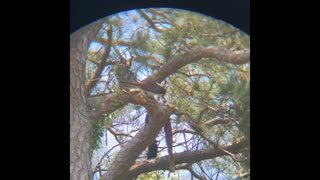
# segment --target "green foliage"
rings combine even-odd
[[[164,175],[164,173],[162,173],[159,171],[154,171],[152,172],[147,173],[143,174],[142,174],[139,176],[138,176],[137,180],[165,180]]]
[[[149,32],[141,30],[140,30],[136,32],[136,36],[134,40],[133,38],[133,45],[134,43],[133,47],[138,48],[143,51],[149,51],[150,47],[148,43],[147,42],[149,39]]]
[[[125,64],[118,58],[114,58],[115,64],[106,69],[99,77],[102,82],[112,78],[110,82],[100,85],[105,92],[123,93],[118,81],[127,81],[131,78],[142,80],[156,70],[160,68],[173,57],[181,52],[181,46],[185,45],[196,48],[215,46],[221,46],[233,50],[239,50],[250,47],[250,37],[237,29],[221,21],[186,11],[176,11],[165,9],[157,9],[158,14],[145,10],[150,17],[163,31],[159,32],[152,28],[136,11],[132,11],[110,17],[104,26],[113,25],[113,41],[121,43],[112,45],[112,52],[117,48],[126,59]],[[186,65],[165,79],[167,88],[166,101],[180,111],[189,114],[203,130],[204,134],[217,143],[222,144],[228,143],[240,137],[250,137],[250,63],[239,65],[221,62],[208,58],[204,58],[199,61]],[[97,119],[98,123],[92,143],[93,150],[98,148],[101,143],[101,138],[105,129],[111,127],[113,123],[124,124],[123,127],[118,127],[117,132],[129,133],[133,129],[137,130],[144,126],[143,118],[137,118],[146,112],[140,105],[129,105]],[[213,169],[224,169],[224,173],[228,173],[228,178],[233,176],[237,171],[236,167],[228,168],[231,162],[230,158],[220,158],[206,161],[206,165]],[[95,50],[88,53],[88,58],[94,61],[87,61],[86,72],[87,82],[92,79],[96,69],[95,61],[99,62],[102,52]],[[188,129],[187,122],[191,120],[183,115],[171,121],[176,125],[172,129]],[[164,179],[164,171],[156,171],[140,175],[137,179]],[[213,125],[205,125],[205,123],[216,118],[231,118],[231,123]],[[210,146],[209,142],[200,141],[192,142],[202,148]],[[239,158],[246,159],[247,169],[251,168],[248,164],[249,154],[242,153]],[[122,142],[130,138],[122,136],[118,138]],[[100,105],[101,101],[96,101],[96,106]],[[108,157],[114,158],[116,152]],[[120,99],[115,103],[122,104]],[[120,44],[127,41],[128,44]],[[130,67],[125,66],[132,63]],[[213,110],[208,110],[210,106]],[[179,148],[184,148],[182,144]]]
[[[179,175],[175,175],[175,174],[171,173],[169,177],[167,178],[164,172],[166,171],[152,171],[154,172],[150,172],[142,174],[137,177],[137,180],[180,180]],[[177,174],[179,173],[175,173]]]
[[[102,115],[101,117],[97,118],[97,122],[98,122],[91,142],[91,146],[92,152],[98,148],[99,148],[99,147],[101,143],[101,139],[103,135],[105,125],[109,123],[110,124],[106,115]]]

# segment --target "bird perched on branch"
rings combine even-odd
[[[148,159],[156,158],[157,157],[158,149],[158,141],[156,140],[148,147],[147,158]]]

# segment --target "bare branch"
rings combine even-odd
[[[179,113],[182,114],[187,115],[191,121],[189,119],[188,124],[196,131],[186,130],[178,130],[173,133],[173,134],[179,132],[189,133],[193,134],[198,135],[207,141],[211,144],[216,148],[221,150],[221,151],[225,153],[225,155],[229,155],[237,166],[238,166],[239,170],[243,169],[242,168],[238,161],[236,159],[234,155],[230,152],[226,150],[221,146],[216,143],[209,138],[207,137],[203,134],[203,130],[201,126],[193,122],[196,122],[191,120],[194,119],[189,115],[186,113]],[[228,123],[230,121],[229,119]],[[217,122],[216,120],[215,122]]]
[[[210,177],[204,169],[203,170],[202,162],[198,162],[195,164],[197,164],[201,171],[203,175],[207,176],[205,177]]]
[[[93,59],[92,58],[88,58],[88,62],[89,61],[93,63],[97,66],[100,64]]]
[[[213,126],[219,124],[226,124],[230,122],[232,120],[229,118],[217,118],[219,117],[212,119],[205,122],[204,125],[209,126]]]
[[[111,24],[108,29],[106,31],[109,38],[107,43],[103,54],[101,58],[101,60],[93,77],[91,81],[90,80],[86,86],[87,96],[89,96],[93,87],[94,87],[100,78],[102,72],[106,65],[110,65],[115,63],[113,62],[108,62],[107,64],[106,60],[109,55],[111,47],[112,28]]]
[[[94,174],[98,172],[108,171],[108,169],[99,169],[95,170],[91,173]]]
[[[180,27],[176,24],[175,24],[173,19],[169,16],[168,16],[164,13],[161,12],[154,9],[148,9],[148,11],[154,14],[160,15],[161,16],[169,20],[170,21],[170,25],[171,23],[175,28],[180,29],[182,28]]]
[[[210,78],[211,77],[207,75],[209,74],[196,73],[188,74],[181,71],[178,71],[178,73],[184,75],[188,77],[198,76],[202,77],[200,76],[205,76]]]
[[[130,41],[120,40],[121,39],[113,40],[112,38],[112,44],[114,45],[127,46],[131,46],[134,44]],[[96,39],[97,41],[103,44],[108,44],[108,43],[110,40],[110,38],[100,37]]]
[[[163,30],[159,29],[154,23],[150,17],[142,10],[137,10],[141,16],[145,18],[147,22],[151,25],[152,28],[159,32],[163,32]]]
[[[189,171],[192,175],[193,176],[200,180],[205,180],[207,179],[203,177],[198,174],[190,167],[185,167],[187,168],[183,168]]]
[[[104,96],[112,93],[99,93],[97,94],[90,95],[90,97],[95,97]]]
[[[118,142],[119,143],[124,143],[122,142],[118,139],[118,136],[122,136],[131,137],[132,139],[133,136],[128,133],[120,133],[116,132],[110,128],[107,128],[107,131],[108,129],[110,133],[113,134],[113,135]]]
[[[218,180],[219,175],[220,171],[220,169],[218,169],[218,174],[217,172],[216,179],[214,180]]]
[[[120,143],[118,144],[117,144],[112,147],[106,152],[104,153],[102,157],[101,157],[99,161],[95,167],[95,169],[99,169],[98,168],[101,164],[103,160],[105,157],[106,156],[115,148],[123,144],[124,143]]]

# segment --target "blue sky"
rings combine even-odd
[[[106,145],[106,134],[102,137],[101,143],[101,147],[96,151],[96,157],[93,158],[93,165],[95,165],[104,153],[110,149],[112,147],[118,143],[112,134],[108,132],[105,132],[107,133],[108,141],[108,145]],[[122,38],[121,39],[130,41],[131,35],[133,34],[131,34],[137,27],[141,25],[141,18],[137,18],[135,22],[131,20],[131,23],[124,23],[123,26],[123,31]],[[132,18],[133,17],[134,18],[135,16],[139,17],[136,12],[132,11],[118,15],[122,18],[124,22],[129,19],[128,16]],[[148,73],[145,71],[140,71],[138,74],[138,79],[141,80],[147,77]],[[88,48],[93,49],[99,49],[101,45],[98,43],[91,43],[90,47]],[[178,171],[176,172],[181,174],[179,175],[185,175],[188,179],[190,176],[188,171]],[[145,115],[143,115],[136,121],[139,121],[139,124],[144,125],[144,121]],[[174,148],[173,152],[175,153],[184,151],[185,150],[181,147],[177,147],[179,148]],[[120,147],[121,146],[118,147],[113,149],[110,153],[111,156],[114,153],[119,151]],[[159,146],[162,147],[166,147],[166,145],[165,140],[162,140]],[[129,125],[123,128],[127,129],[125,130],[128,132],[132,130],[132,127]],[[118,46],[119,50],[121,51],[125,49],[127,47],[122,46]],[[167,151],[163,151],[159,156],[163,156],[167,155]],[[222,172],[219,176],[219,179],[224,179]],[[98,173],[97,173],[93,180],[98,180]],[[151,38],[155,38],[154,34],[150,32]],[[131,57],[127,51],[126,53],[127,57]],[[136,114],[136,111],[132,111],[131,114]],[[138,132],[134,132],[130,135],[134,135],[133,136]],[[190,139],[191,135],[186,135],[188,139],[189,137]],[[177,141],[185,141],[182,138]],[[145,30],[149,30],[147,26],[146,26]],[[206,76],[201,78],[206,79]],[[158,140],[160,140],[159,137]],[[167,173],[166,176],[167,178]]]

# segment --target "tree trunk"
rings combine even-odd
[[[70,180],[88,180],[92,179],[91,174],[90,140],[93,133],[96,124],[95,119],[89,117],[89,113],[86,104],[85,73],[85,65],[87,53],[88,46],[90,42],[94,37],[100,28],[101,27],[102,19],[85,27],[72,34],[70,40]]]
[[[168,121],[170,116],[175,109],[171,107],[163,106],[156,101],[153,102],[146,98],[148,93],[141,93],[141,96],[129,96],[124,93],[119,93],[115,92],[108,95],[102,106],[94,112],[89,112],[87,106],[87,95],[88,91],[85,86],[85,67],[87,56],[87,50],[90,42],[95,36],[97,32],[101,27],[103,20],[101,20],[83,28],[71,35],[70,42],[70,174],[70,180],[92,180],[91,159],[91,140],[97,124],[96,118],[103,112],[110,112],[117,108],[121,107],[132,100],[131,98],[135,98],[135,104],[141,104],[145,106],[150,114],[150,121],[148,127],[141,131],[123,147],[113,161],[103,179],[113,180],[114,179],[121,180],[132,179],[132,177],[136,177],[138,173],[134,174],[130,172],[130,167],[134,164],[136,159],[146,147],[152,143],[161,129]],[[210,47],[206,48],[193,48],[185,52],[174,57],[165,65],[159,70],[155,72],[147,78],[140,82],[146,86],[156,82],[161,82],[168,76],[187,64],[195,62],[203,58],[212,58],[216,60],[228,62],[236,64],[242,64],[250,61],[250,51],[242,53],[235,51],[230,51],[224,48]],[[190,156],[183,156],[184,159],[196,160]],[[209,155],[213,152],[208,152],[208,158],[213,158]],[[178,158],[174,160],[179,164]],[[203,155],[200,151],[199,157]]]

